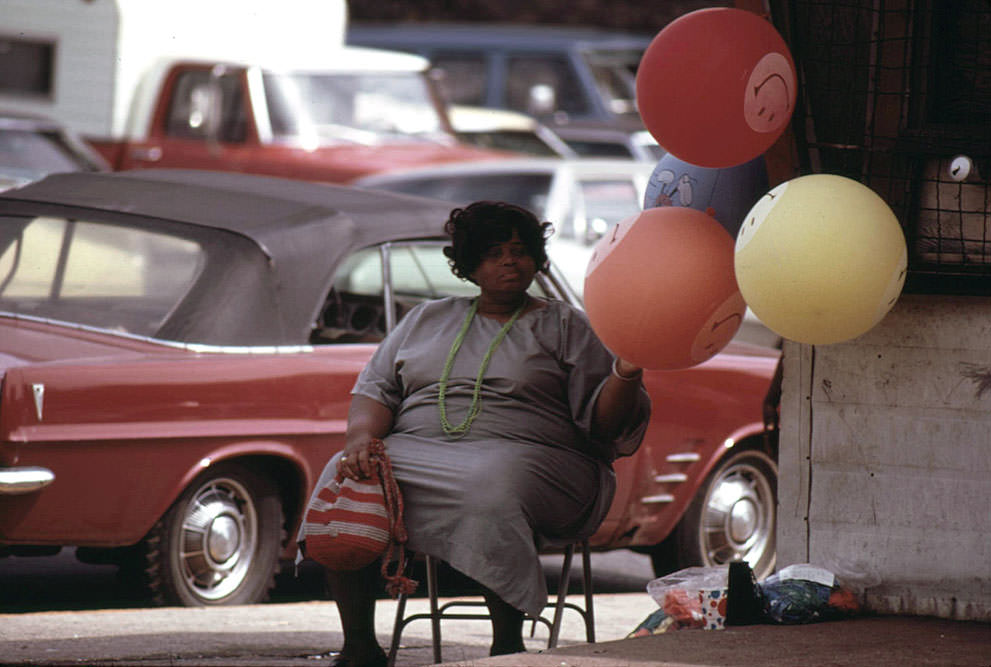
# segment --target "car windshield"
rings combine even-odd
[[[616,115],[638,117],[635,101],[635,83],[636,71],[643,52],[635,49],[625,50],[590,50],[582,53],[593,75],[599,92],[610,111]]]
[[[70,322],[144,336],[152,336],[189,290],[202,269],[204,253],[199,244],[189,240],[135,228],[50,217],[31,218],[0,216],[0,311]]]
[[[267,73],[263,76],[265,92],[273,135],[277,139],[318,145],[330,141],[345,141],[373,145],[382,141],[403,138],[414,140],[448,140],[449,136],[444,130],[440,116],[432,101],[426,79],[417,72],[367,72],[355,74],[297,73]]]
[[[509,151],[545,157],[557,157],[558,153],[535,133],[522,130],[495,130],[491,131],[467,132],[458,132],[457,137],[466,143],[489,149]]]
[[[23,129],[6,129],[0,129],[0,174],[33,180],[46,174],[75,171],[90,170],[92,166],[79,159],[53,134]]]
[[[374,186],[389,190],[431,197],[457,203],[467,203],[482,199],[505,201],[539,213],[545,210],[551,182],[551,174],[543,173],[520,172],[503,174],[495,173],[456,175],[403,179]]]

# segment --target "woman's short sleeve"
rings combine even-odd
[[[403,399],[404,393],[397,366],[398,352],[415,325],[424,304],[420,304],[408,313],[386,337],[379,345],[369,361],[359,374],[351,393],[368,397],[386,406],[395,412]]]
[[[583,312],[571,309],[569,315],[561,317],[561,346],[562,362],[569,372],[569,401],[574,421],[582,430],[600,456],[610,461],[619,456],[627,456],[634,453],[642,441],[651,412],[651,402],[646,390],[641,386],[637,394],[635,407],[626,427],[617,437],[610,441],[599,441],[592,435],[592,422],[597,399],[611,372],[614,356],[599,340]]]

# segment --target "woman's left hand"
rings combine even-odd
[[[621,379],[631,381],[640,379],[643,369],[636,365],[621,358],[616,358],[614,369]]]

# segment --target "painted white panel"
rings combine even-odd
[[[780,432],[778,498],[777,563],[779,568],[795,563],[805,562],[809,560],[807,511],[809,499],[809,424],[812,418],[809,412],[811,391],[808,385],[810,381],[811,362],[809,358],[811,347],[784,340],[782,361],[783,365],[782,391],[780,413]]]
[[[779,567],[802,558],[845,575],[865,591],[865,600],[874,611],[991,620],[991,299],[905,295],[880,325],[855,341],[829,346],[786,344],[783,392],[781,459],[798,479],[780,482]],[[804,554],[800,537],[805,530]]]

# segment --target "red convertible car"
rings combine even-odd
[[[305,501],[326,460],[342,446],[351,385],[378,342],[412,305],[424,299],[475,291],[450,273],[439,236],[451,204],[400,194],[228,173],[147,170],[133,173],[53,175],[0,197],[0,555],[44,554],[72,545],[82,561],[115,563],[141,576],[158,603],[195,606],[246,603],[266,598],[280,564],[293,556],[291,540]],[[617,461],[618,489],[610,514],[592,541],[597,549],[633,548],[652,554],[657,572],[744,557],[762,574],[774,567],[776,490],[775,439],[765,431],[762,405],[777,363],[777,351],[731,344],[722,354],[690,370],[646,373],[645,381],[655,406],[644,444],[634,456]],[[535,295],[578,301],[554,268],[533,284]]]

